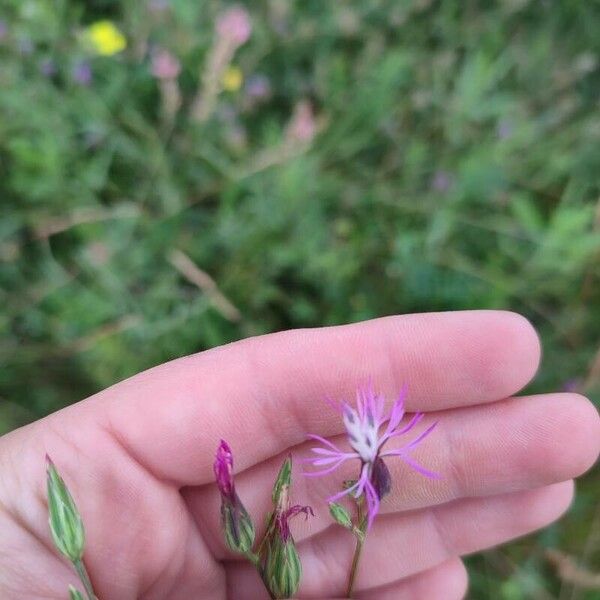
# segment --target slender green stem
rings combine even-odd
[[[82,560],[76,560],[73,564],[84,588],[87,596],[87,600],[96,600],[96,598],[91,581],[88,574],[85,566]]]
[[[346,597],[351,598],[353,591],[356,578],[358,572],[358,568],[366,535],[367,521],[366,515],[362,516],[362,510],[361,505],[359,502],[357,520],[358,524],[357,528],[358,532],[355,534],[356,538],[356,546],[354,555],[349,576],[347,589],[346,593]]]

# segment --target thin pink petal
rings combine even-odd
[[[425,414],[423,413],[416,413],[408,423],[401,429],[387,433],[381,438],[380,443],[380,447],[387,441],[392,438],[397,436],[402,435],[408,432],[413,428],[424,418]]]
[[[425,437],[429,435],[433,429],[437,426],[438,422],[435,422],[430,426],[423,432],[414,440],[404,447],[405,450],[411,449],[417,446]]]
[[[331,450],[326,448],[316,447],[309,449],[316,454],[325,455],[337,455],[341,454],[341,452],[337,450]]]
[[[334,444],[328,440],[323,437],[313,434],[307,434],[307,437],[316,441],[318,441],[336,451],[341,453],[341,450]]]
[[[358,482],[352,486],[334,495],[327,498],[327,502],[330,503],[335,502],[340,499],[354,491],[358,484]]]
[[[370,529],[375,518],[379,512],[380,502],[378,495],[373,486],[368,479],[365,486],[365,495],[367,503],[367,507],[368,529]]]
[[[313,472],[303,472],[304,475],[308,477],[318,477],[326,475],[334,471],[342,464],[348,459],[346,458],[342,458],[330,468],[321,471]]]

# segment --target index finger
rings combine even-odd
[[[98,440],[99,430],[154,476],[181,486],[200,485],[212,481],[212,461],[220,437],[228,440],[236,454],[236,469],[244,469],[303,441],[307,432],[328,436],[342,432],[340,416],[325,403],[326,398],[352,399],[357,387],[369,381],[391,401],[406,383],[409,389],[406,405],[408,410],[430,411],[489,402],[510,396],[524,386],[537,370],[540,352],[537,335],[527,320],[517,314],[501,311],[465,311],[394,316],[343,326],[288,331],[252,338],[166,363],[135,376],[42,421],[4,437],[3,442],[21,444],[28,431],[51,454],[54,450],[30,427],[40,427],[97,456],[93,440]]]

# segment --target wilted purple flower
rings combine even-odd
[[[83,60],[76,63],[72,70],[72,76],[74,81],[79,84],[86,86],[90,84],[92,79],[92,73],[91,66],[88,61],[83,61]]]
[[[252,27],[250,17],[246,9],[238,5],[230,8],[220,15],[217,19],[215,28],[217,33],[221,38],[225,38],[231,41],[234,45],[239,46],[243,45],[249,38],[251,33]]]
[[[291,532],[289,526],[289,520],[301,513],[303,513],[307,519],[309,515],[314,517],[314,512],[310,506],[293,505],[295,506],[290,507],[284,511],[275,515],[275,526],[278,534],[282,542],[287,542],[291,537]]]
[[[158,79],[174,79],[178,77],[181,67],[179,60],[171,53],[168,50],[159,48],[152,54],[151,69],[153,76]]]
[[[326,467],[323,471],[306,473],[307,476],[322,476],[331,473],[348,460],[357,458],[360,462],[360,477],[344,490],[328,498],[328,502],[335,502],[349,493],[358,499],[364,494],[366,500],[369,528],[378,512],[381,499],[391,490],[391,476],[383,458],[396,456],[420,473],[429,478],[440,478],[437,474],[422,467],[410,456],[410,452],[433,430],[437,423],[433,423],[415,439],[400,448],[384,451],[383,447],[391,439],[409,432],[423,419],[425,413],[416,413],[405,426],[399,426],[405,414],[404,403],[406,388],[402,389],[388,416],[384,416],[384,398],[374,392],[371,386],[357,392],[357,409],[352,408],[347,402],[340,403],[344,424],[352,451],[346,453],[324,437],[310,434],[308,437],[320,442],[326,447],[313,447],[312,452],[317,456],[307,459],[313,466]],[[382,428],[387,421],[387,427]]]

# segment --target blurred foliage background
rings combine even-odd
[[[573,389],[600,400],[600,16],[597,3],[561,1],[389,0],[342,2],[263,0],[246,4],[252,23],[243,22],[244,11],[216,1],[3,0],[0,12],[0,431],[8,431],[160,362],[247,336],[287,328],[342,323],[394,313],[472,308],[509,308],[526,314],[537,326],[544,344],[543,366],[531,390]],[[581,481],[577,501],[566,519],[538,536],[471,558],[472,598],[588,600],[599,598],[600,544],[599,475],[597,471]]]

